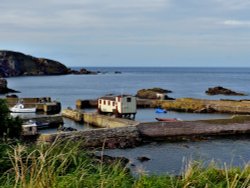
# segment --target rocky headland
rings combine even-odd
[[[73,70],[69,68],[60,62],[44,58],[39,58],[28,55],[18,52],[2,50],[0,50],[0,77],[26,76],[31,76],[52,75],[56,75],[77,74],[95,74],[95,72],[89,71],[83,68],[79,71],[75,70]]]
[[[8,88],[7,84],[7,80],[3,78],[0,78],[0,94],[13,93],[17,93],[18,91]]]

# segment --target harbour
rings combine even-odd
[[[174,91],[170,96],[173,97],[193,97],[211,100],[229,99],[232,100],[247,100],[248,96],[207,96],[201,92],[210,85],[200,87],[199,81],[196,83],[198,87],[190,87],[188,83],[186,88],[180,89],[178,82],[183,80],[177,79],[171,83],[171,78],[162,73],[157,73],[159,78],[160,77],[164,79],[153,82],[147,79],[148,76],[152,76],[156,73],[150,72],[146,74],[143,72],[132,73],[121,70],[122,74],[113,75],[115,74],[85,75],[79,75],[79,78],[73,75],[44,77],[22,77],[20,80],[15,78],[8,78],[9,85],[13,88],[17,88],[22,91],[18,96],[23,97],[35,97],[50,96],[51,98],[61,102],[62,109],[77,109],[77,101],[87,101],[91,100],[93,101],[89,107],[83,109],[86,113],[93,112],[97,112],[96,103],[96,99],[109,93],[128,93],[133,94],[142,86],[146,88],[157,86],[158,87],[169,88]],[[183,121],[188,121],[210,119],[230,119],[235,113],[200,113],[180,112],[168,110],[166,114],[156,114],[151,102],[145,102],[137,108],[136,120],[142,123],[149,122],[156,122],[155,118],[177,118]],[[73,121],[67,118],[63,118],[64,126],[69,126],[77,129],[77,133],[71,132],[62,132],[59,134],[66,135],[77,134],[78,131],[81,134],[87,135],[89,131],[100,129],[87,123],[81,123]],[[214,80],[212,85],[218,84],[227,86],[240,91],[250,92],[240,88],[241,84],[233,85],[234,79],[230,80],[230,85],[226,78],[219,83],[217,83],[217,78],[221,73],[215,71],[209,79]],[[52,128],[50,129],[40,130],[41,135],[46,139],[46,135],[57,135],[57,128]],[[60,88],[61,88],[59,80],[64,79],[69,85],[71,82],[71,89],[60,93]],[[176,75],[181,74],[191,79],[190,75],[188,71],[183,73],[183,69],[173,69]],[[141,153],[140,148],[146,151],[143,144],[138,147],[137,142],[135,142],[131,145],[136,146],[134,152],[137,153]],[[184,142],[188,143],[194,141],[200,143],[200,137],[190,139],[184,138]],[[84,80],[82,88],[75,84],[75,78]],[[44,90],[41,90],[38,94],[36,86],[32,86],[34,82],[38,82]],[[247,70],[236,72],[236,75],[247,77]],[[158,145],[153,144],[155,141],[150,141],[156,149],[155,153],[160,152],[159,155],[165,155],[158,150],[157,151]],[[169,138],[168,142],[169,146],[175,147],[173,142]],[[244,138],[244,134],[240,134],[236,137],[240,140]],[[224,142],[224,135],[218,139],[218,142]],[[207,71],[203,74],[199,72],[199,76],[207,76]],[[127,82],[118,85],[125,77]],[[208,135],[201,139],[209,140],[210,136]],[[154,165],[159,164],[157,159],[149,162],[154,161]],[[180,161],[175,163],[176,167],[180,167]],[[180,150],[185,151],[185,147],[180,147]],[[229,76],[226,69],[225,78]],[[156,171],[150,168],[150,172],[154,173]],[[25,88],[29,88],[29,93],[27,93]],[[234,140],[228,143],[234,145]],[[112,148],[115,144],[109,144]],[[164,140],[160,142],[156,142],[159,144],[165,141]],[[106,82],[111,83],[106,86]],[[121,144],[124,146],[130,146],[125,144]],[[172,77],[175,74],[170,73]],[[239,146],[236,150],[242,148]],[[186,156],[180,153],[182,157]],[[246,157],[250,157],[246,153]],[[114,81],[113,77],[117,78]],[[137,80],[140,82],[133,82]],[[123,89],[127,87],[126,91]],[[93,83],[90,86],[89,83]],[[234,135],[234,132],[230,137]],[[245,142],[249,142],[247,139]],[[147,167],[147,161],[145,164]],[[144,82],[146,80],[149,82]]]

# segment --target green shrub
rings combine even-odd
[[[21,121],[18,117],[14,118],[10,116],[8,107],[5,100],[4,99],[0,99],[0,138],[19,138],[21,134],[22,129],[21,126],[22,122]]]

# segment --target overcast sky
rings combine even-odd
[[[119,0],[44,0],[40,1],[28,0],[0,0],[0,49],[13,50],[40,57],[50,58],[61,62],[69,66],[204,66],[237,66],[250,67],[250,0],[127,0],[123,1]]]

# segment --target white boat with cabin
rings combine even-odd
[[[36,112],[36,108],[35,107],[33,108],[25,108],[23,104],[19,103],[14,106],[10,108],[10,111],[14,113],[35,113]]]

